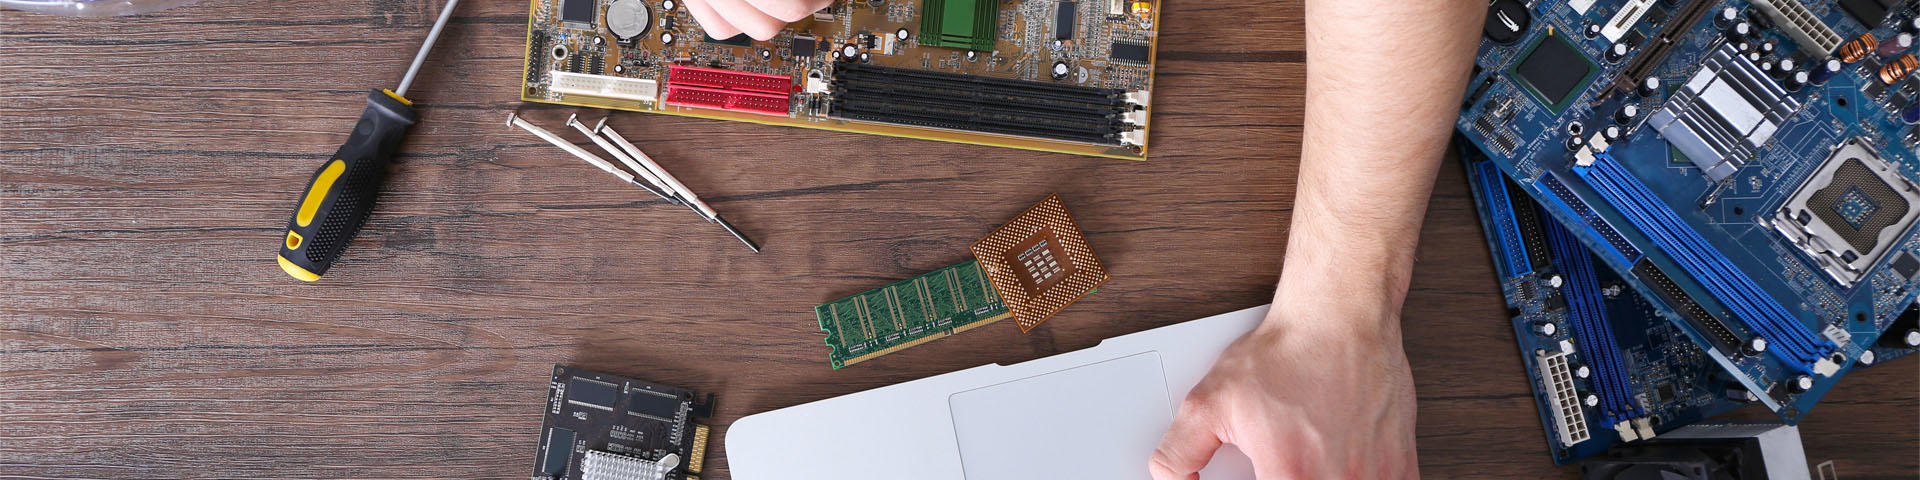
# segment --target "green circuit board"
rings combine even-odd
[[[916,277],[817,306],[816,313],[821,328],[827,335],[825,342],[830,348],[830,363],[837,369],[1010,317],[1008,308],[991,286],[976,261],[970,259],[963,263],[933,271]]]

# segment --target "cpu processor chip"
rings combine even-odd
[[[1894,241],[1904,235],[1920,217],[1920,189],[1903,178],[1895,167],[1859,138],[1852,138],[1840,145],[1788,199],[1772,220],[1774,229],[1812,258],[1817,265],[1843,287],[1850,287],[1859,281],[1890,252],[1897,249]]]
[[[1069,212],[1057,195],[1050,195],[972,245],[971,250],[994,288],[1000,295],[1023,332],[1028,331],[1105,282],[1109,277]]]

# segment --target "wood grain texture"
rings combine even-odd
[[[993,362],[1013,362],[1090,346],[1105,338],[1267,302],[1279,271],[1299,145],[1304,55],[1298,2],[1171,2],[1165,9],[1151,161],[1142,163],[628,113],[611,120],[768,249],[756,256],[713,227],[502,124],[509,110],[556,129],[569,112],[596,118],[601,112],[517,101],[526,3],[474,1],[462,7],[413,93],[423,114],[367,228],[322,283],[298,284],[277,269],[271,258],[297,191],[358,115],[366,90],[395,83],[438,5],[398,0],[207,0],[201,5],[124,19],[71,19],[0,11],[0,248],[0,478],[524,478],[532,460],[550,365],[565,363],[719,393],[718,432],[740,416]],[[1433,478],[1569,478],[1576,471],[1550,465],[1458,164],[1444,167],[1420,248],[1404,329],[1418,384],[1422,471]],[[1101,290],[1028,335],[1007,324],[980,329],[839,371],[828,369],[813,305],[963,260],[971,241],[1051,191],[1065,198],[1114,276]],[[1909,358],[1852,375],[1802,426],[1810,459],[1835,461],[1845,478],[1913,478],[1920,469],[1920,361]],[[708,478],[727,479],[724,452],[716,445]]]

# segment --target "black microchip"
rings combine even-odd
[[[1884,21],[1889,11],[1894,5],[1897,0],[1839,0],[1839,6],[1850,16],[1870,29]]]
[[[1672,384],[1662,383],[1657,388],[1655,402],[1665,402],[1674,399],[1676,394],[1675,388]]]
[[[576,436],[574,431],[562,428],[553,428],[548,431],[544,447],[545,453],[539,470],[544,474],[553,475],[559,475],[565,471],[570,461]]]
[[[583,55],[577,54],[569,56],[567,67],[567,72],[578,73],[583,73]]]
[[[627,411],[632,414],[670,422],[677,417],[681,406],[685,402],[680,398],[669,394],[635,389],[630,397]]]
[[[568,403],[602,409],[611,411],[617,399],[618,389],[616,385],[589,379],[576,377],[569,381],[566,393]]]
[[[1057,8],[1054,29],[1056,40],[1069,40],[1074,38],[1077,25],[1077,2],[1060,2]]]
[[[1522,83],[1539,96],[1542,101],[1557,111],[1570,101],[1572,96],[1586,84],[1595,70],[1594,65],[1560,35],[1548,34],[1513,68],[1512,73]]]
[[[1517,147],[1517,140],[1509,136],[1504,131],[1500,135],[1494,138],[1495,145],[1504,153],[1510,153],[1513,149]]]
[[[597,75],[603,74],[604,70],[604,61],[602,57],[597,56],[589,57],[586,73]]]
[[[1903,252],[1889,265],[1895,272],[1905,279],[1912,280],[1916,274],[1920,274],[1920,259],[1916,259],[1911,253]]]
[[[812,37],[797,36],[792,39],[790,47],[791,55],[795,58],[811,58],[817,51],[818,40]]]
[[[1667,10],[1659,8],[1652,8],[1645,13],[1641,21],[1648,25],[1658,25],[1664,23],[1668,17]]]
[[[1138,44],[1120,43],[1116,42],[1112,46],[1110,58],[1117,61],[1122,61],[1136,63],[1148,63],[1150,56],[1150,45]]]
[[[563,22],[586,24],[593,25],[597,8],[597,0],[562,0],[561,13]]]
[[[1621,42],[1629,47],[1637,47],[1646,41],[1646,36],[1637,30],[1630,30],[1623,38]]]

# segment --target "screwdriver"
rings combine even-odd
[[[310,282],[318,280],[338,258],[369,216],[391,159],[417,117],[411,101],[404,96],[459,1],[448,0],[397,88],[371,91],[367,99],[368,104],[345,143],[314,173],[287,224],[287,232],[279,251],[278,263],[285,272],[297,279]]]
[[[717,224],[757,254],[762,249],[722,217],[715,210],[669,173],[656,162],[630,142],[611,128],[606,128],[606,119],[602,118],[593,128],[590,133],[598,133],[606,136],[640,164],[644,170],[650,170],[653,176],[663,181],[668,190],[708,221]]]

